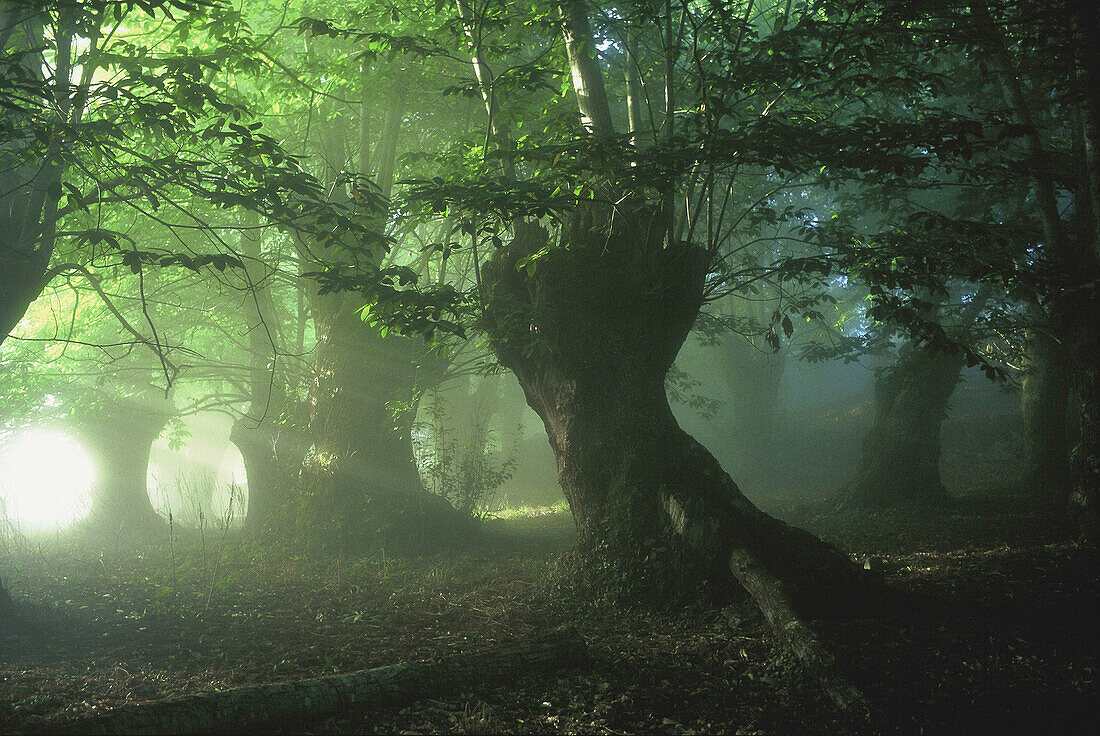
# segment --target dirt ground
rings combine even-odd
[[[65,717],[214,689],[297,679],[494,648],[567,624],[575,625],[589,643],[590,663],[558,672],[535,672],[511,681],[470,682],[461,689],[408,705],[276,724],[285,733],[843,733],[1090,733],[1097,720],[1097,553],[1070,545],[1059,535],[1057,520],[1036,513],[1028,501],[1002,491],[964,498],[952,509],[838,515],[805,505],[775,504],[768,510],[822,534],[859,560],[872,556],[888,582],[908,594],[908,605],[861,620],[815,623],[844,673],[866,696],[874,709],[870,723],[846,721],[773,643],[753,605],[662,611],[625,610],[545,586],[546,571],[572,538],[568,512],[488,522],[487,543],[466,555],[420,559],[314,560],[271,552],[225,534],[175,535],[136,551],[106,544],[99,552],[78,552],[60,540],[15,544],[0,559],[8,583],[16,594],[21,622],[0,632],[0,732],[50,732]]]

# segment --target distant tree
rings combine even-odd
[[[967,359],[962,351],[949,351],[933,343],[906,340],[898,350],[895,363],[879,370],[875,382],[871,425],[865,438],[854,478],[842,492],[842,503],[863,507],[945,504],[950,498],[940,472],[941,428]],[[969,334],[987,304],[990,288],[969,294],[969,301],[949,310],[940,298],[928,303],[926,318],[948,325],[954,339],[967,343],[975,342]]]
[[[1015,309],[1016,323],[1033,334],[1026,361],[1028,429],[1032,485],[1041,484],[1044,497],[1070,508],[1083,539],[1095,536],[1100,440],[1095,427],[1098,395],[1096,365],[1100,305],[1095,286],[1100,269],[1097,221],[1097,83],[1100,78],[1100,33],[1092,6],[1071,0],[1049,7],[1022,0],[1006,0],[920,8],[908,2],[883,2],[877,31],[896,42],[897,58],[913,58],[912,71],[927,80],[910,107],[887,106],[863,124],[894,135],[908,127],[909,147],[896,150],[897,175],[865,177],[863,184],[877,187],[886,209],[897,205],[907,191],[926,190],[981,204],[977,209],[912,211],[899,231],[911,235],[875,244],[859,236],[848,239],[842,260],[871,285],[875,316],[906,325],[916,339],[955,353],[973,348],[948,339],[945,332],[921,317],[922,288],[939,292],[950,278],[995,284],[1026,309]],[[1067,474],[1062,463],[1067,383],[1076,397],[1080,439]],[[927,168],[919,178],[905,168],[918,160]],[[979,351],[969,350],[966,362],[983,363]],[[984,364],[994,376],[999,368]]]
[[[155,389],[144,391],[136,391],[124,396],[103,396],[97,401],[87,396],[69,423],[81,444],[88,453],[96,469],[92,493],[92,506],[86,523],[97,529],[131,536],[161,529],[163,522],[150,501],[148,486],[149,459],[152,446],[176,412],[172,402]]]
[[[461,536],[465,520],[440,497],[425,492],[416,464],[411,431],[422,392],[440,380],[443,367],[439,355],[420,335],[409,335],[374,324],[360,294],[335,291],[323,284],[305,288],[316,335],[309,418],[310,449],[303,466],[301,495],[293,501],[296,530],[329,549],[352,550],[425,551]],[[355,107],[333,100],[320,105],[312,145],[332,200],[362,211],[374,229],[359,246],[384,254],[381,271],[366,270],[366,279],[392,279],[403,284],[415,281],[421,275],[408,264],[410,243],[392,234],[391,199],[401,137],[405,134],[406,92],[412,78],[398,64],[362,62],[346,65],[343,82],[359,96]],[[299,259],[310,267],[340,274],[355,273],[362,264],[346,249],[301,237],[297,241]],[[332,53],[307,57],[307,63],[324,66],[333,75],[333,54],[351,60],[347,42],[334,30],[339,42],[330,42]],[[373,126],[375,109],[380,108],[381,127],[375,135]]]

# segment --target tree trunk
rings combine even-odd
[[[1053,283],[1056,314],[1052,315],[1051,326],[1073,359],[1073,386],[1081,400],[1080,441],[1071,456],[1070,512],[1075,516],[1082,541],[1096,543],[1100,486],[1100,392],[1096,366],[1100,359],[1100,336],[1096,327],[1100,314],[1100,297],[1095,286],[1100,275],[1100,102],[1095,92],[1100,81],[1100,23],[1091,2],[1072,2],[1064,7],[1074,41],[1074,70],[1079,93],[1078,132],[1082,156],[1076,160],[1073,216],[1064,221],[1059,207],[1061,183],[1065,173],[1053,171],[1047,151],[1022,81],[1014,71],[1016,64],[1000,26],[992,21],[986,4],[977,3],[971,7],[983,25],[983,34],[991,62],[990,66],[999,81],[1009,108],[1023,125],[1025,146],[1031,160],[1036,204]]]
[[[261,223],[258,213],[246,212],[242,217],[241,250],[249,286],[244,296],[244,315],[249,344],[248,414],[236,420],[229,436],[243,457],[248,481],[248,504],[245,526],[250,532],[263,528],[285,501],[295,472],[299,469],[307,448],[302,447],[304,440],[296,432],[278,423],[288,408],[285,352],[278,350],[281,331],[271,291],[272,274],[263,260]]]
[[[881,372],[875,382],[872,425],[864,441],[855,477],[846,490],[843,502],[855,506],[894,506],[909,503],[942,503],[950,499],[942,479],[939,464],[941,452],[941,427],[965,361],[961,356],[948,354],[926,345],[910,346],[894,366]]]
[[[364,323],[346,300],[326,295],[315,300],[313,310],[317,332],[315,379],[311,401],[310,434],[314,443],[303,470],[309,510],[298,524],[330,548],[352,551],[384,548],[390,551],[427,551],[447,542],[455,533],[468,531],[459,515],[441,498],[424,492],[415,461],[411,433],[419,397],[425,383],[435,379],[422,342],[395,335],[383,337],[378,330]]]
[[[653,209],[621,201],[613,213],[596,204],[579,210],[562,235],[569,249],[556,249],[540,260],[533,275],[515,268],[516,261],[546,244],[547,233],[532,225],[521,226],[510,246],[499,251],[483,273],[486,289],[485,325],[500,362],[515,372],[530,405],[543,419],[557,462],[559,479],[577,524],[577,545],[562,565],[596,587],[612,594],[651,601],[708,591],[720,596],[733,590],[735,575],[728,564],[731,550],[742,549],[785,586],[785,594],[796,606],[838,603],[858,588],[861,577],[851,561],[813,536],[765,515],[748,501],[710,453],[678,426],[665,395],[664,378],[699,311],[707,265],[703,250],[688,247],[660,248],[664,229]],[[674,524],[668,498],[674,498],[678,516],[694,520],[689,525]]]
[[[5,265],[0,271],[0,345],[5,340],[49,281],[48,269],[55,247],[58,196],[54,189],[60,185],[63,169],[60,163],[62,149],[59,138],[47,145],[44,155],[23,166],[11,166],[4,171],[4,183],[0,191],[0,261]],[[0,7],[5,32],[4,45],[0,50],[7,58],[20,60],[11,71],[40,84],[54,99],[57,111],[63,113],[69,111],[69,81],[72,25],[78,13],[61,14],[72,17],[58,20],[58,27],[49,29],[52,20],[48,12],[5,2]],[[57,34],[55,84],[43,76],[40,51],[46,45],[47,29]],[[32,108],[15,114],[17,127],[36,117]],[[54,125],[70,122],[63,117],[53,120]]]
[[[300,431],[266,420],[258,425],[250,418],[246,417],[235,421],[231,429],[230,440],[239,450],[243,459],[248,483],[248,501],[245,529],[249,531],[262,530],[287,500],[297,472],[307,451],[307,440]]]
[[[151,447],[167,423],[172,409],[167,400],[145,397],[133,397],[115,402],[78,422],[78,431],[82,446],[87,450],[94,464],[95,476],[92,492],[92,508],[88,520],[92,527],[106,530],[138,533],[161,527],[162,520],[153,508],[148,492],[148,470]]]
[[[1081,542],[1095,545],[1100,538],[1100,446],[1100,321],[1100,306],[1095,295],[1083,295],[1078,303],[1072,353],[1076,358],[1073,387],[1080,402],[1080,429],[1079,440],[1072,452],[1070,465],[1072,477],[1070,507]]]
[[[1024,487],[1042,502],[1064,505],[1068,498],[1070,488],[1068,406],[1072,376],[1064,345],[1048,331],[1052,328],[1044,321],[1029,334],[1026,356],[1027,361],[1021,395],[1021,407],[1026,438]]]
[[[588,8],[583,0],[559,0],[558,8],[562,23],[561,27],[578,107],[583,127],[596,138],[607,139],[615,135],[610,109],[588,16]]]
[[[1077,80],[1083,93],[1081,109],[1081,135],[1085,156],[1081,165],[1084,171],[1087,207],[1078,208],[1088,213],[1089,229],[1081,235],[1078,260],[1072,272],[1077,281],[1072,285],[1076,303],[1073,312],[1078,322],[1077,339],[1072,343],[1075,365],[1074,386],[1081,402],[1080,441],[1072,456],[1073,489],[1071,499],[1071,509],[1079,519],[1080,538],[1084,543],[1095,544],[1100,538],[1100,293],[1096,287],[1100,275],[1100,96],[1096,93],[1100,80],[1100,21],[1091,3],[1078,0],[1069,4],[1077,56]]]

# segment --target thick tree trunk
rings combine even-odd
[[[892,506],[915,502],[928,503],[944,502],[950,499],[940,473],[941,427],[965,362],[961,356],[948,354],[926,345],[911,347],[895,365],[879,374],[875,382],[874,405],[872,425],[864,441],[855,477],[844,493],[844,502],[856,506]]]
[[[17,247],[0,247],[0,255],[4,260],[4,268],[0,280],[0,345],[4,341],[24,316],[31,303],[40,295],[46,284],[46,270],[53,251],[47,250],[25,251]],[[0,228],[5,225],[4,218],[0,215]]]
[[[240,452],[244,462],[248,486],[248,504],[245,525],[246,530],[257,531],[265,527],[286,501],[294,480],[308,449],[306,445],[307,441],[301,432],[266,420],[257,425],[248,417],[236,420],[231,430],[230,439]]]
[[[92,509],[87,520],[93,528],[138,533],[159,528],[163,522],[152,506],[148,492],[148,470],[151,447],[167,423],[172,409],[166,400],[147,397],[137,397],[120,401],[79,421],[78,432],[82,445],[89,453],[95,469],[95,478],[92,491]]]
[[[315,300],[313,310],[317,331],[315,381],[311,403],[310,433],[315,444],[304,465],[307,516],[297,522],[328,547],[350,551],[384,548],[391,551],[427,551],[468,530],[459,515],[441,498],[424,492],[416,466],[411,434],[419,396],[426,382],[435,379],[422,342],[395,335],[382,337],[378,330],[364,323],[353,309],[328,295]]]
[[[1078,322],[1072,347],[1076,360],[1073,386],[1080,402],[1080,440],[1071,453],[1072,490],[1070,498],[1070,507],[1081,542],[1095,545],[1100,539],[1100,309],[1096,296],[1081,299],[1077,316]]]
[[[1031,332],[1028,340],[1026,357],[1027,361],[1021,395],[1021,407],[1026,438],[1026,449],[1024,486],[1040,502],[1064,505],[1068,499],[1070,485],[1068,407],[1072,379],[1070,363],[1063,344],[1049,332],[1050,326],[1043,324]]]
[[[47,146],[45,156],[24,166],[5,168],[0,197],[0,263],[0,345],[5,340],[49,281],[48,268],[54,250],[57,222],[57,197],[51,190],[59,185],[64,170],[59,161],[63,150],[59,139]],[[20,59],[16,68],[28,80],[34,80],[53,93],[58,111],[64,114],[70,110],[69,85],[70,57],[73,34],[69,24],[77,21],[78,13],[63,14],[72,17],[58,20],[59,28],[49,29],[57,32],[55,79],[65,81],[53,86],[44,78],[38,50],[49,45],[45,40],[51,23],[49,12],[4,2],[1,8],[5,32],[5,47],[1,50],[8,59]],[[32,112],[15,113],[17,117],[29,117]],[[63,118],[54,123],[69,122]]]
[[[524,225],[510,247],[501,250],[483,273],[488,295],[485,323],[500,361],[515,372],[531,407],[542,417],[558,466],[559,479],[576,521],[578,540],[564,566],[604,591],[654,601],[708,590],[720,596],[733,590],[729,552],[740,548],[785,586],[785,596],[799,606],[841,602],[858,589],[862,577],[846,557],[806,532],[794,529],[754,508],[707,450],[677,426],[664,391],[664,378],[700,309],[707,262],[701,249],[659,247],[663,230],[650,209],[621,203],[614,213],[595,205],[578,212],[563,238],[571,247],[550,251],[532,275],[515,268],[515,261],[545,244],[546,232]],[[686,533],[674,525],[667,498],[693,522]]]

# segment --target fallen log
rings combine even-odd
[[[575,629],[567,627],[523,643],[479,653],[459,655],[445,661],[405,663],[299,681],[242,687],[117,708],[98,715],[76,717],[44,724],[43,732],[74,734],[169,734],[231,732],[277,721],[292,722],[321,718],[353,708],[360,709],[403,704],[488,680],[498,680],[534,671],[578,666],[586,660],[586,643]]]

